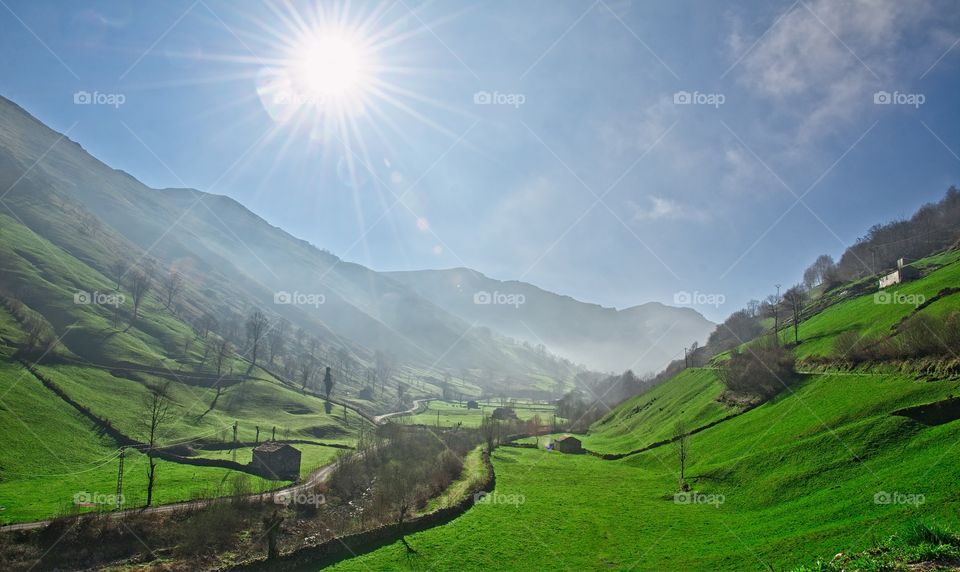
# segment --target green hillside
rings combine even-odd
[[[602,453],[619,453],[632,451],[670,438],[678,421],[682,421],[689,430],[709,424],[737,412],[734,408],[721,404],[717,400],[723,389],[713,371],[705,369],[691,369],[683,372],[670,381],[626,401],[595,423],[583,440],[585,448]]]
[[[336,570],[451,570],[487,568],[508,561],[517,568],[535,569],[550,561],[557,570],[642,569],[700,570],[709,569],[788,569],[879,546],[900,546],[919,522],[960,531],[960,496],[955,485],[960,475],[960,462],[953,448],[960,440],[960,420],[922,421],[896,413],[905,408],[941,402],[960,394],[960,379],[844,370],[799,374],[787,391],[747,411],[717,401],[724,389],[713,366],[688,369],[659,385],[624,402],[594,424],[582,438],[585,448],[598,453],[624,453],[653,447],[614,461],[590,455],[572,456],[542,450],[501,448],[493,455],[497,495],[523,503],[478,505],[449,525],[407,536],[414,554],[398,543],[338,564]],[[875,303],[873,281],[865,281],[858,296],[854,284],[835,288],[809,306],[811,314],[801,325],[798,356],[832,356],[837,337],[847,330],[880,338],[899,335],[893,326],[917,311],[914,305]],[[924,277],[894,288],[901,294],[933,298],[945,288],[960,284],[960,254],[951,251],[919,262]],[[669,443],[678,420],[691,432],[686,477],[692,492],[677,498],[679,466],[676,444]],[[939,315],[958,309],[958,299],[952,293],[918,311]],[[897,549],[901,557],[936,554],[936,549]]]
[[[9,523],[42,519],[83,510],[74,506],[74,496],[80,493],[112,498],[116,491],[118,446],[112,439],[99,433],[93,423],[55,396],[21,366],[0,360],[0,428],[5,438],[0,443],[0,522]],[[159,504],[232,493],[237,490],[266,490],[283,484],[220,468],[198,467],[160,461],[155,499]],[[127,453],[124,468],[124,507],[143,506],[146,493],[146,456],[130,449]]]
[[[960,464],[948,449],[960,438],[960,424],[929,426],[889,413],[897,408],[939,400],[960,390],[958,381],[921,383],[903,377],[870,375],[819,375],[805,377],[791,394],[692,436],[688,479],[703,503],[723,500],[718,505],[674,502],[678,468],[670,445],[616,461],[522,449],[500,449],[494,457],[498,494],[524,496],[523,505],[478,505],[451,524],[408,537],[417,554],[408,556],[400,543],[337,565],[338,570],[395,569],[477,569],[506,560],[528,570],[549,559],[561,570],[598,569],[756,569],[789,567],[844,550],[867,549],[875,539],[891,535],[912,519],[931,518],[957,528],[960,499],[952,485],[960,475]],[[873,496],[884,493],[923,496],[924,504],[876,504]],[[665,383],[660,395],[686,392],[689,375]]]
[[[824,310],[802,321],[799,330],[800,344],[794,349],[798,358],[834,355],[837,338],[845,332],[854,332],[860,337],[867,339],[892,335],[891,328],[905,318],[915,314],[917,303],[935,299],[943,289],[960,286],[960,251],[953,250],[926,258],[914,263],[924,274],[920,279],[892,286],[881,292],[889,297],[878,299],[873,295],[879,291],[875,279],[865,279],[867,294],[854,296],[845,293],[853,289],[850,284],[836,288],[824,295],[834,303]],[[920,310],[923,314],[941,315],[948,311],[960,308],[960,295],[954,293]],[[792,341],[794,332],[790,329],[781,331],[782,339]]]
[[[14,353],[25,345],[30,324],[41,323],[47,341],[58,341],[41,354],[27,355],[29,363],[41,358],[37,370],[71,398],[130,438],[144,440],[142,401],[152,388],[170,383],[170,421],[161,428],[160,445],[188,442],[195,447],[232,440],[232,424],[238,423],[238,440],[253,442],[259,425],[261,441],[269,437],[275,426],[277,439],[295,439],[334,444],[353,444],[364,420],[354,410],[337,407],[327,414],[323,401],[291,389],[261,368],[249,369],[249,363],[232,353],[223,363],[219,397],[212,383],[218,379],[211,359],[202,364],[203,343],[191,327],[165,308],[155,295],[147,296],[133,325],[125,312],[117,323],[111,306],[74,303],[77,291],[126,294],[130,294],[78,257],[41,237],[6,215],[0,215],[0,259],[4,304],[0,308],[0,404],[6,413],[3,417],[5,439],[0,449],[0,522],[9,523],[41,519],[94,508],[74,506],[74,494],[115,495],[119,444],[14,360]],[[236,490],[265,490],[286,484],[223,468],[203,467],[160,461],[155,496],[157,504],[232,493]],[[146,494],[146,456],[130,450],[125,461],[124,507],[143,506]],[[303,474],[332,459],[338,449],[304,444]],[[198,451],[198,456],[233,459],[234,454]],[[250,448],[238,450],[236,460],[249,462]]]

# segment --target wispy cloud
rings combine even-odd
[[[647,196],[649,206],[645,207],[641,206],[634,202],[629,202],[634,211],[634,219],[639,221],[648,220],[671,220],[702,221],[708,219],[707,212],[685,205],[683,205],[671,199],[657,196]]]
[[[907,3],[897,0],[856,0],[845,2],[830,0],[814,0],[793,4],[788,13],[773,16],[770,28],[760,27],[753,38],[744,33],[742,23],[735,20],[727,37],[727,46],[733,61],[742,58],[733,73],[751,95],[769,101],[777,111],[798,117],[797,134],[802,141],[809,141],[843,128],[871,107],[873,92],[918,79],[911,59],[919,55],[916,49],[906,49],[903,44],[908,32],[930,23],[934,13],[934,0]]]

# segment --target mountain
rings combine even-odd
[[[537,345],[542,344],[552,351],[595,369],[620,372],[629,369],[643,373],[658,371],[694,342],[703,343],[715,325],[693,309],[672,307],[653,302],[620,310],[578,301],[570,297],[553,293],[524,282],[495,280],[466,267],[447,270],[429,270],[385,273],[447,311],[467,321],[489,327],[509,336]]]
[[[100,364],[113,358],[109,346],[90,342],[104,336],[102,329],[78,319],[77,310],[61,298],[80,291],[92,292],[111,283],[117,263],[141,269],[153,279],[152,296],[158,296],[172,272],[181,276],[184,284],[171,315],[193,325],[206,315],[215,317],[219,333],[246,352],[245,322],[254,309],[260,309],[277,325],[282,317],[293,326],[318,339],[322,361],[330,363],[337,352],[345,349],[361,366],[372,368],[376,353],[393,356],[398,363],[417,365],[422,373],[442,369],[471,370],[489,386],[499,382],[517,384],[530,375],[540,385],[545,374],[558,383],[573,378],[573,367],[453,315],[388,276],[341,259],[275,227],[230,198],[190,189],[153,189],[95,159],[77,143],[51,129],[12,102],[0,97],[0,186],[3,190],[3,223],[42,242],[41,257],[13,248],[0,254],[0,265],[5,260],[0,287],[42,317],[67,349],[86,360]],[[44,263],[65,258],[84,267],[82,272],[43,272]],[[162,336],[162,332],[139,332],[144,336]]]

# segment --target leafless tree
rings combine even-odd
[[[204,313],[199,319],[197,323],[198,337],[206,339],[210,331],[217,327],[217,320],[211,313]]]
[[[227,339],[221,338],[217,341],[216,350],[216,369],[218,377],[221,376],[222,366],[230,355],[231,351],[231,344]]]
[[[269,324],[269,319],[258,309],[253,311],[246,321],[246,331],[248,340],[251,345],[251,370],[256,364],[257,355],[260,344]]]
[[[127,263],[121,259],[117,259],[111,264],[110,268],[111,276],[116,282],[115,290],[119,290],[121,286],[122,280],[126,273],[128,268]]]
[[[773,294],[768,296],[764,304],[764,312],[767,317],[772,317],[774,321],[773,331],[774,339],[778,345],[779,343],[779,329],[780,307],[782,301],[778,294]]]
[[[390,377],[392,376],[394,367],[394,361],[393,356],[388,353],[378,350],[376,350],[374,358],[374,365],[377,378],[381,385],[381,394],[385,390],[385,386]]]
[[[162,284],[163,290],[163,299],[164,307],[169,311],[175,299],[183,289],[183,280],[182,275],[178,272],[173,270],[168,273]]]
[[[310,355],[306,355],[301,359],[300,366],[300,372],[302,389],[303,393],[311,383],[316,366],[316,360]]]
[[[788,306],[792,312],[793,326],[795,337],[795,343],[799,343],[799,339],[798,330],[802,314],[803,306],[806,300],[806,293],[800,285],[795,285],[786,291],[783,297],[784,301]]]
[[[330,399],[334,385],[333,377],[331,374],[331,367],[326,367],[323,382],[325,394],[328,401]]]
[[[151,290],[152,282],[150,276],[144,271],[137,269],[131,273],[131,283],[130,288],[133,301],[133,312],[131,320],[131,324],[138,318],[139,308],[146,295]]]
[[[273,364],[277,356],[282,354],[286,343],[288,322],[281,318],[267,334],[268,342],[268,347],[270,354],[270,363]]]
[[[685,480],[686,468],[689,456],[689,436],[683,421],[677,421],[674,428],[674,445],[679,465],[679,486],[681,490],[687,490],[688,486]]]
[[[150,506],[152,502],[156,474],[157,460],[155,455],[162,426],[171,418],[169,387],[169,382],[163,385],[151,388],[150,392],[143,399],[140,418],[147,438],[148,474],[146,506]]]

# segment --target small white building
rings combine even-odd
[[[899,258],[897,264],[897,269],[892,273],[882,276],[879,280],[879,288],[882,289],[892,285],[901,283],[919,277],[919,271],[912,267],[907,265],[904,258]]]

